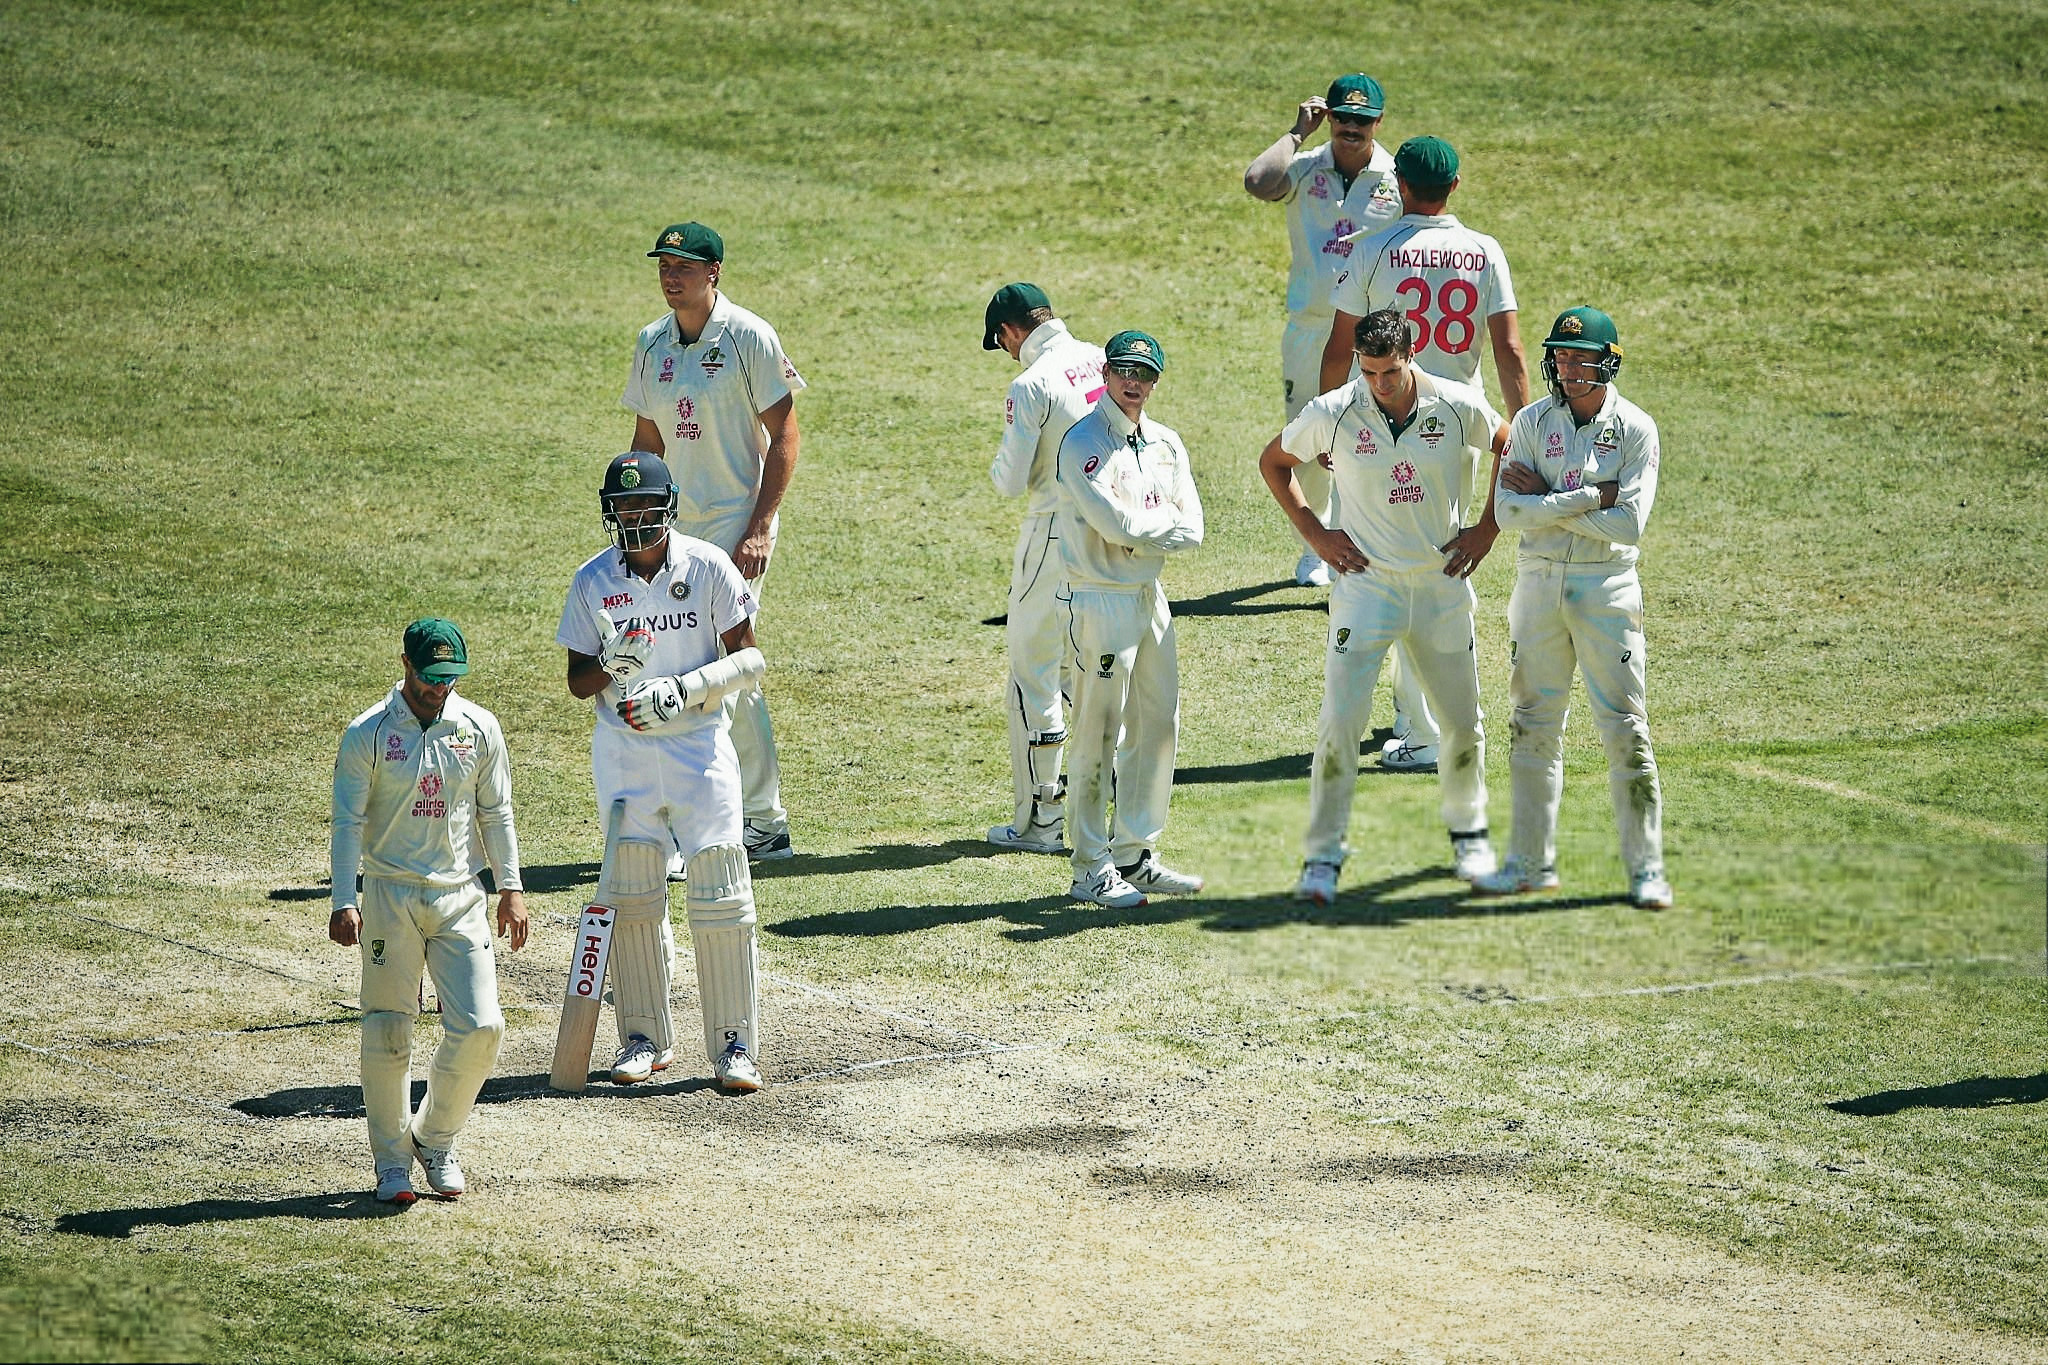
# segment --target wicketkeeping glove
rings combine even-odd
[[[619,717],[632,729],[645,733],[657,733],[678,727],[689,704],[680,679],[671,675],[660,675],[640,682],[616,707]]]
[[[607,612],[600,610],[595,613],[602,642],[598,658],[600,663],[615,685],[623,689],[629,685],[643,672],[650,662],[655,642],[653,634],[643,626],[639,618],[631,618],[622,626],[615,624]]]

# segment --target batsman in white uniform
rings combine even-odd
[[[1178,730],[1178,673],[1174,627],[1159,577],[1167,554],[1193,549],[1203,540],[1205,519],[1184,446],[1176,433],[1143,414],[1165,364],[1163,348],[1147,333],[1127,329],[1106,342],[1105,395],[1067,434],[1058,451],[1059,541],[1071,601],[1069,622],[1073,699],[1068,820],[1075,897],[1116,909],[1144,905],[1148,895],[1199,892],[1203,879],[1168,867],[1155,854],[1168,814]]]
[[[1058,447],[1068,431],[1103,396],[1103,349],[1070,334],[1038,286],[1020,281],[999,289],[985,309],[983,348],[1003,350],[1025,367],[1006,392],[1003,437],[989,473],[996,489],[1003,497],[1027,499],[1024,521],[1013,558],[1006,631],[1009,672],[1006,707],[1013,776],[1012,820],[989,830],[988,841],[1004,848],[1062,854],[1065,781],[1060,764],[1066,739],[1064,664],[1068,653],[1064,578],[1056,521],[1059,499],[1056,471]]]
[[[615,801],[625,803],[616,838],[609,839],[597,902],[615,911],[610,959],[614,1012],[621,1046],[611,1076],[621,1084],[638,1082],[670,1064],[674,1043],[670,1000],[674,955],[665,872],[671,848],[687,863],[686,905],[696,960],[706,1055],[722,1088],[740,1092],[760,1089],[756,914],[743,832],[740,771],[724,703],[733,693],[757,685],[766,666],[753,635],[754,602],[750,589],[722,548],[672,529],[678,490],[662,458],[647,452],[627,452],[609,463],[600,497],[601,514],[614,542],[576,570],[560,620],[556,641],[567,650],[567,686],[573,696],[594,701],[592,763],[598,810],[607,821]]]
[[[1562,739],[1575,666],[1583,679],[1608,760],[1610,793],[1634,905],[1662,909],[1673,903],[1661,853],[1661,785],[1648,733],[1643,599],[1636,564],[1656,493],[1660,452],[1656,423],[1614,388],[1623,353],[1609,315],[1583,305],[1559,314],[1544,342],[1542,369],[1551,393],[1517,413],[1494,501],[1501,526],[1520,532],[1515,583],[1509,606],[1512,705],[1512,831],[1509,855],[1497,873],[1474,884],[1483,893],[1508,894],[1556,887],[1555,830],[1563,783]]]
[[[528,937],[506,749],[496,717],[453,692],[454,681],[468,672],[466,641],[453,622],[423,617],[403,634],[403,678],[384,701],[354,718],[343,735],[334,771],[330,860],[333,907],[328,932],[334,943],[361,948],[363,1030],[359,1063],[379,1200],[404,1206],[416,1200],[410,1168],[418,1160],[434,1193],[451,1198],[463,1193],[467,1181],[452,1148],[498,1055],[503,1033],[485,892],[470,866],[471,833],[478,828],[498,889],[497,927],[516,951]],[[418,1115],[410,1111],[409,1064],[423,968],[440,1001],[442,1032]]]
[[[1467,577],[1479,561],[1459,548],[1481,446],[1499,454],[1508,430],[1477,388],[1435,378],[1412,364],[1408,326],[1399,313],[1388,310],[1367,314],[1354,333],[1360,377],[1314,400],[1261,452],[1261,475],[1296,528],[1338,575],[1332,589],[1323,699],[1311,772],[1310,821],[1297,897],[1328,905],[1336,894],[1357,774],[1357,749],[1382,661],[1394,642],[1402,640],[1444,728],[1440,808],[1453,844],[1455,874],[1468,881],[1496,869],[1486,826],[1485,753],[1473,627],[1475,599]],[[1326,528],[1302,499],[1293,474],[1299,464],[1329,458],[1338,484],[1339,526]]]
[[[779,510],[798,460],[799,432],[792,399],[807,386],[784,353],[776,331],[762,318],[734,304],[717,289],[725,251],[721,237],[709,227],[691,221],[664,228],[649,256],[657,260],[660,282],[669,311],[640,331],[622,404],[636,414],[633,449],[661,454],[677,480],[676,529],[720,547],[739,570],[758,604],[776,540]],[[755,861],[793,856],[786,811],[781,804],[777,753],[765,697],[756,686],[730,695],[727,707],[743,780],[746,846]]]

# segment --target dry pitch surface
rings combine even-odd
[[[559,980],[570,933],[565,896],[543,898],[529,949],[500,959],[509,1041],[464,1140],[473,1191],[456,1204],[425,1200],[376,1235],[416,1239],[432,1253],[537,1244],[585,1277],[678,1266],[755,1284],[764,1308],[853,1315],[1006,1357],[1108,1361],[1487,1360],[1579,1359],[2012,1361],[2048,1359],[2041,1347],[1946,1325],[1884,1301],[1880,1285],[1763,1269],[1565,1204],[1532,1188],[1511,1155],[1403,1149],[1392,1127],[1382,1148],[1286,1102],[1290,1079],[1319,1061],[1294,1049],[1253,1049],[1238,1066],[1194,1069],[1130,1036],[1055,1033],[1014,1018],[952,1018],[918,1002],[863,999],[772,973],[764,991],[770,1090],[739,1099],[712,1090],[687,1048],[653,1084],[563,1097],[545,1090]],[[353,956],[318,943],[268,953],[195,923],[191,937],[112,929],[118,906],[53,917],[124,940],[118,956],[52,955],[25,965],[55,986],[9,1026],[17,1060],[1,1120],[23,1160],[86,1159],[152,1191],[134,1206],[69,1213],[19,1238],[80,1233],[178,1249],[251,1218],[372,1216],[356,1078]],[[264,1027],[194,1029],[226,1001]],[[416,1075],[439,1034],[427,1020],[416,1039]],[[687,978],[678,988],[678,1023],[695,1028]]]

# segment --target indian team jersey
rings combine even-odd
[[[1066,433],[1103,396],[1103,348],[1072,336],[1061,321],[1053,318],[1032,331],[1019,350],[1025,370],[1009,385],[1005,405],[1003,439],[990,471],[996,490],[1005,497],[1028,496],[1026,517],[1052,517],[1060,504],[1056,473],[1057,451]]]
[[[659,427],[665,448],[663,454],[679,489],[678,523],[699,534],[730,535],[735,542],[755,507],[769,437],[758,416],[786,396],[807,387],[783,351],[775,330],[761,318],[719,294],[698,341],[683,343],[673,312],[666,313],[640,332],[621,405]]]
[[[1392,572],[1441,571],[1445,562],[1442,549],[1463,527],[1480,449],[1490,449],[1501,420],[1478,388],[1434,378],[1418,369],[1416,407],[1409,423],[1396,433],[1361,378],[1313,399],[1281,434],[1282,449],[1304,462],[1328,457],[1338,495],[1339,524],[1375,568]]]
[[[1357,243],[1341,239],[1362,229],[1373,231],[1399,218],[1401,209],[1392,156],[1376,142],[1370,161],[1347,190],[1327,142],[1296,154],[1288,166],[1289,191],[1285,199],[1291,246],[1291,263],[1286,305],[1289,313],[1329,316],[1334,283],[1354,255]]]
[[[670,530],[667,559],[651,581],[630,573],[620,552],[609,547],[582,564],[572,580],[558,628],[557,643],[573,652],[595,657],[603,647],[596,612],[606,611],[617,624],[636,617],[653,633],[656,645],[643,677],[685,674],[720,658],[724,652],[719,637],[756,614],[756,602],[728,556],[715,545]],[[609,683],[593,700],[598,728],[638,735],[617,715],[616,704],[624,698],[616,683]],[[714,707],[707,713],[685,713],[686,723],[667,733],[688,733],[725,724],[723,708]]]
[[[1660,459],[1659,436],[1655,421],[1609,384],[1596,417],[1583,425],[1576,423],[1566,405],[1547,395],[1516,414],[1502,468],[1512,461],[1531,466],[1544,476],[1550,492],[1536,495],[1514,493],[1499,485],[1495,491],[1496,516],[1502,530],[1519,530],[1518,559],[1618,567],[1634,567],[1655,497]],[[1616,504],[1603,510],[1595,483],[1618,481]]]
[[[1414,364],[1435,376],[1462,384],[1478,384],[1487,318],[1517,309],[1507,261],[1497,240],[1464,227],[1454,215],[1407,214],[1374,235],[1358,242],[1349,264],[1332,289],[1334,310],[1360,317],[1389,307],[1406,313],[1414,339]]]

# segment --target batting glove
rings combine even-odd
[[[623,626],[614,624],[608,613],[601,610],[596,613],[600,632],[603,638],[598,658],[601,665],[618,688],[624,689],[640,676],[650,662],[655,643],[653,635],[637,617],[629,619]]]
[[[661,675],[641,681],[616,707],[619,717],[632,729],[644,733],[656,733],[676,728],[690,705],[679,679],[670,675]]]

